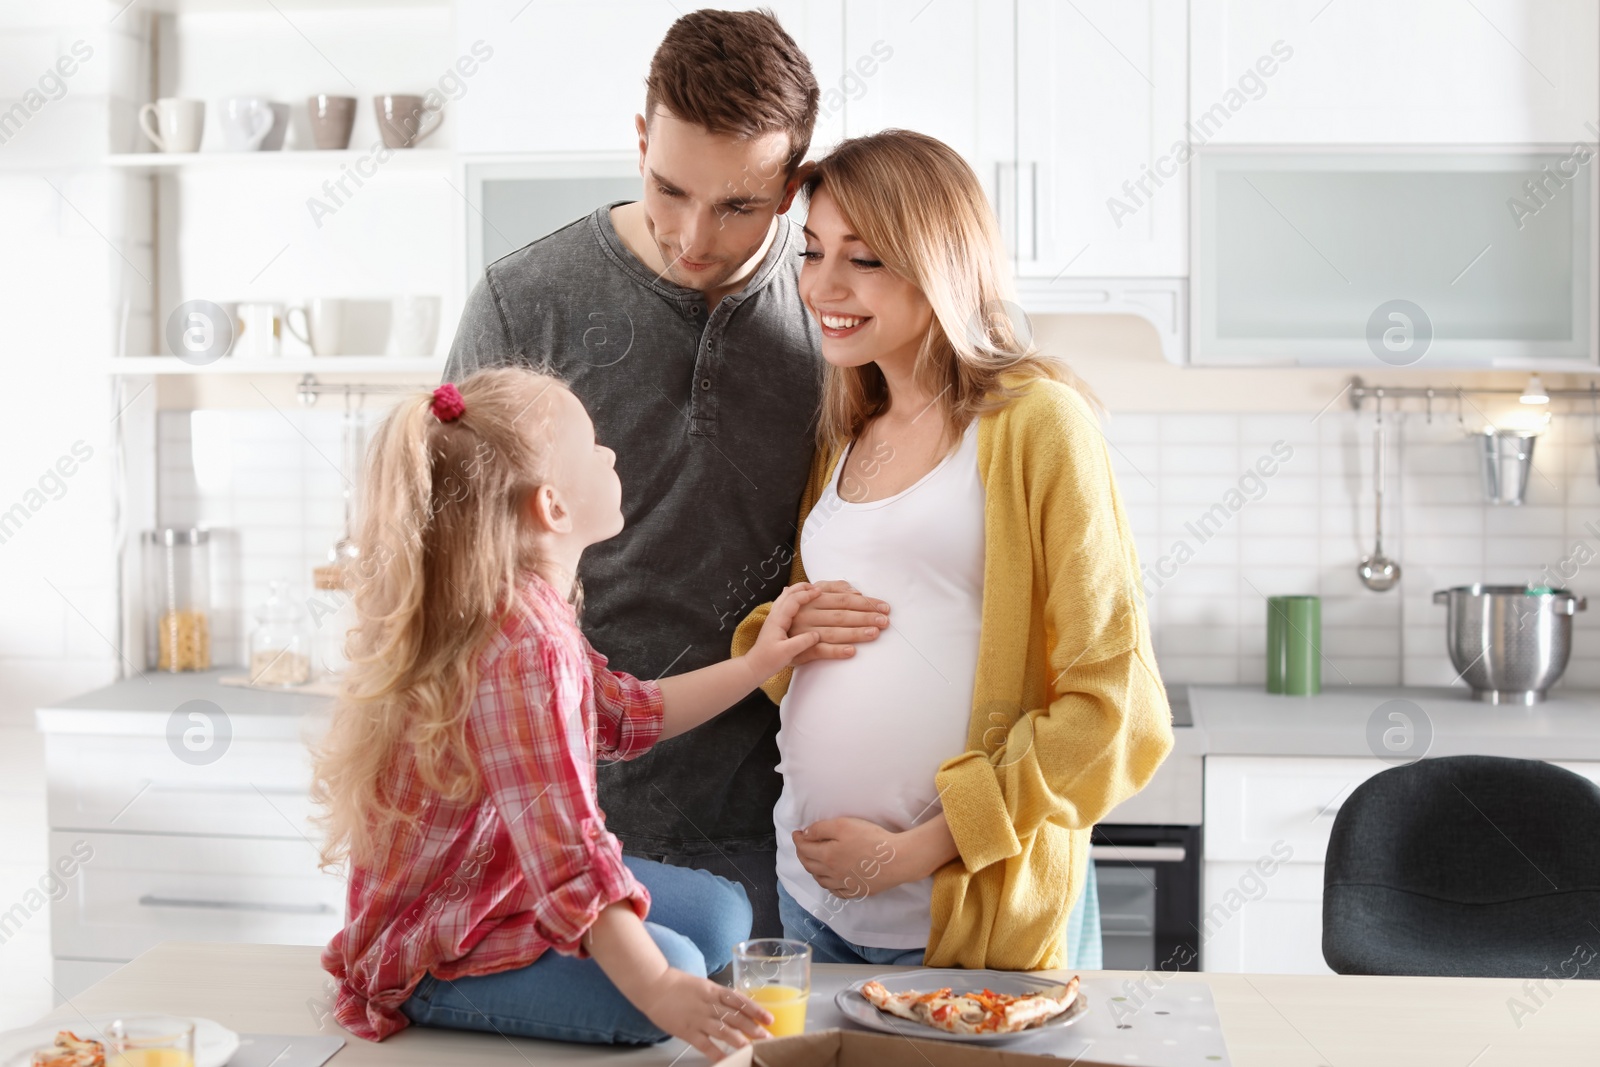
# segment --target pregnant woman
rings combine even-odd
[[[786,670],[763,686],[780,705],[783,792],[774,813],[778,842],[779,900],[786,936],[807,940],[821,961],[1013,969],[1100,966],[1098,919],[1094,907],[1072,908],[1092,882],[1088,837],[1095,822],[1146,783],[1172,746],[1170,712],[1151,649],[1136,554],[1095,415],[1065,365],[1037,351],[1005,312],[1012,290],[996,225],[976,176],[956,152],[932,137],[892,130],[842,142],[810,176],[801,298],[821,325],[826,371],[817,456],[800,511],[801,534],[792,577],[846,582],[893,606],[893,623],[852,649]],[[764,604],[742,623],[734,637],[735,655],[750,649],[768,611]],[[1088,912],[1089,934],[1070,935],[1069,915]]]

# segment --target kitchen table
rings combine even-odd
[[[1234,1064],[1238,1067],[1400,1067],[1484,1067],[1592,1061],[1600,1010],[1600,982],[1545,980],[1542,988],[1519,980],[1183,973],[1159,976],[1168,983],[1204,983],[1210,988]],[[345,1035],[348,1043],[329,1063],[334,1067],[430,1065],[581,1065],[607,1063],[634,1067],[705,1062],[676,1040],[653,1048],[618,1050],[411,1027],[377,1045],[344,1034],[330,1016],[331,988],[315,947],[164,942],[51,1012],[44,1022],[69,1027],[91,1014],[150,1011],[209,1017],[238,1032]],[[832,993],[855,979],[892,968],[817,965],[808,1028],[838,1024]],[[1151,976],[1137,972],[1089,972],[1099,978],[1151,982]]]

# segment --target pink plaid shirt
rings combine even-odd
[[[375,867],[354,866],[348,886],[347,925],[323,950],[322,965],[339,982],[335,1016],[344,1027],[364,1039],[379,1040],[409,1024],[399,1008],[428,971],[443,980],[528,966],[548,949],[582,957],[580,938],[605,906],[625,899],[643,919],[649,908],[649,893],[625,869],[618,840],[606,830],[596,791],[596,760],[631,759],[651,748],[661,734],[663,706],[659,686],[611,670],[579,631],[574,610],[543,578],[531,577],[519,590],[519,605],[480,655],[478,688],[467,721],[468,753],[481,772],[485,795],[472,803],[448,803],[422,784],[410,759],[392,769],[391,785],[400,798],[421,808]]]

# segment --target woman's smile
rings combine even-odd
[[[853,336],[871,321],[871,316],[848,315],[836,313],[818,312],[817,316],[824,336],[830,339],[839,339]]]

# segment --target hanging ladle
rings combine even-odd
[[[1390,590],[1399,580],[1402,572],[1399,564],[1385,555],[1382,546],[1382,517],[1385,476],[1385,445],[1381,411],[1381,394],[1378,400],[1378,414],[1375,431],[1376,471],[1375,544],[1373,553],[1362,560],[1358,566],[1358,574],[1363,584],[1370,590],[1380,592]]]

